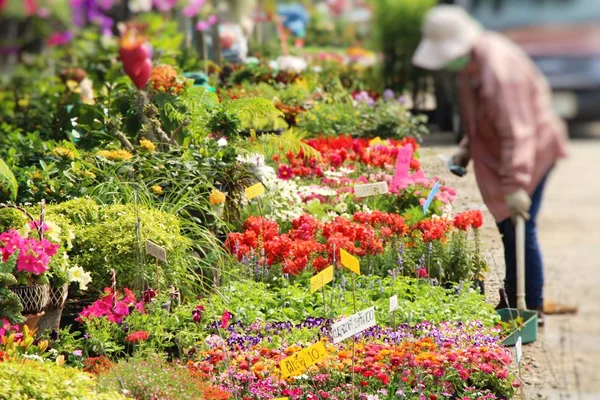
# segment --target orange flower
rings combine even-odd
[[[185,88],[185,83],[179,79],[178,73],[172,66],[168,65],[159,65],[152,70],[151,79],[152,85],[154,89],[160,92],[168,92],[178,94]]]

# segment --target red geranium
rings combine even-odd
[[[147,340],[149,337],[149,333],[145,331],[137,331],[128,335],[125,339],[126,342],[131,343],[136,343]]]

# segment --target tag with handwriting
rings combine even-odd
[[[310,286],[311,294],[318,290],[325,285],[333,280],[334,270],[334,266],[329,266],[310,279]]]
[[[343,249],[340,249],[340,260],[342,265],[357,274],[360,275],[360,264],[358,259]]]
[[[148,254],[153,257],[166,263],[167,261],[167,256],[166,249],[156,244],[149,240],[146,240],[145,245],[147,255]]]
[[[375,195],[386,194],[388,193],[388,186],[386,182],[378,182],[374,183],[354,185],[354,192],[356,197],[366,197]]]
[[[280,361],[279,365],[282,371],[284,377],[287,377],[300,375],[311,366],[323,360],[328,356],[323,342],[319,341],[309,347],[297,352],[290,356]]]
[[[399,149],[396,164],[396,168],[392,183],[392,188],[396,189],[400,187],[402,183],[407,181],[409,176],[410,163],[412,159],[413,151],[412,145],[408,144]]]
[[[397,295],[393,295],[395,296],[390,297],[389,302],[389,309],[390,313],[398,309],[398,299]]]
[[[338,343],[356,334],[376,325],[375,312],[374,306],[358,312],[336,323],[332,327],[332,331],[331,335],[334,343]]]

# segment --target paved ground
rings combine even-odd
[[[539,221],[540,239],[544,257],[546,278],[545,298],[578,305],[581,311],[575,316],[551,316],[546,318],[546,325],[538,335],[538,341],[524,347],[524,368],[521,375],[526,384],[525,399],[579,399],[583,400],[600,399],[600,125],[591,125],[576,129],[571,145],[569,158],[558,165],[548,183]],[[452,154],[454,149],[451,134],[435,134],[426,139],[422,154],[425,169],[444,179],[458,190],[457,211],[468,208],[483,208],[486,221],[483,236],[490,260],[496,260],[497,268],[492,265],[486,281],[488,301],[495,304],[498,300],[497,290],[501,285],[504,267],[501,242],[492,218],[485,208],[477,190],[472,169],[465,178],[458,178],[446,172],[438,159],[438,154]]]

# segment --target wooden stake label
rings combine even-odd
[[[340,249],[340,260],[342,265],[357,274],[360,275],[360,264],[358,259],[350,254],[346,251],[344,249]]]
[[[284,377],[296,376],[300,375],[311,366],[323,360],[328,356],[323,342],[320,341],[307,348],[295,353],[291,356],[280,361],[279,365],[282,371]]]
[[[366,197],[376,195],[386,194],[389,193],[388,186],[386,182],[375,182],[377,183],[364,184],[354,185],[354,192],[356,197]]]
[[[262,183],[258,183],[256,184],[246,188],[245,190],[245,194],[247,199],[250,200],[263,194],[264,194],[265,190],[265,189]]]
[[[334,270],[334,266],[329,266],[310,279],[310,288],[311,294],[318,290],[325,285],[333,280]]]
[[[374,307],[370,307],[338,322],[333,325],[331,334],[334,343],[338,343],[356,334],[376,325],[375,312]]]
[[[146,240],[145,245],[147,255],[148,254],[153,257],[166,263],[167,261],[167,256],[166,249],[156,244],[149,240]]]

